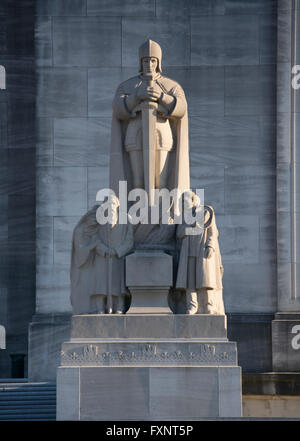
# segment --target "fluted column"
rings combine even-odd
[[[281,371],[300,371],[300,351],[293,346],[293,339],[297,331],[295,327],[300,324],[300,176],[300,133],[299,129],[300,121],[300,89],[293,88],[293,66],[300,65],[300,0],[279,0],[278,4],[277,49],[277,263],[278,267],[277,278],[278,312],[273,323],[273,369]]]

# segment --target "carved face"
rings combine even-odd
[[[143,74],[147,75],[151,74],[155,74],[156,70],[157,72],[158,61],[156,57],[144,57],[142,60],[142,62]]]

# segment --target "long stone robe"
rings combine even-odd
[[[176,288],[184,290],[188,289],[195,290],[199,290],[203,288],[211,290],[222,290],[222,281],[223,269],[218,240],[218,231],[215,220],[215,216],[212,207],[210,207],[212,211],[212,217],[210,225],[206,228],[198,235],[194,235],[184,236],[181,242],[180,255],[177,273]],[[210,259],[204,257],[205,248],[209,246],[214,249],[213,255]],[[177,227],[177,236],[181,236],[183,231],[187,226],[183,224]]]
[[[96,208],[84,215],[74,229],[72,242],[71,265],[71,302],[73,310],[73,314],[79,314],[91,312],[90,297],[93,295],[108,295],[110,290],[110,294],[114,296],[124,295],[128,292],[125,286],[125,260],[123,256],[130,252],[133,246],[133,230],[131,224],[123,225],[117,224],[113,227],[109,224],[99,225],[96,220]],[[109,251],[112,247],[117,250],[121,258],[114,256],[110,257],[102,255]]]

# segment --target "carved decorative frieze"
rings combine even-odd
[[[106,345],[88,344],[75,349],[66,349],[61,352],[61,360],[63,365],[83,365],[90,364],[94,365],[131,364],[146,364],[150,363],[183,364],[236,364],[236,352],[232,346],[229,346],[230,350],[224,350],[224,344],[220,345],[201,343],[193,345],[193,350],[190,349],[189,345],[184,345],[184,349],[167,350],[161,348],[156,344],[136,344],[127,349],[105,350]]]

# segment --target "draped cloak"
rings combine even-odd
[[[167,189],[170,191],[177,187],[182,192],[190,187],[189,162],[188,131],[188,118],[187,105],[184,92],[180,85],[175,81],[159,74],[154,80],[163,92],[175,98],[174,104],[171,112],[167,115],[171,128],[175,146],[169,154],[169,168]],[[133,187],[133,182],[130,165],[128,152],[126,152],[124,143],[126,132],[130,118],[136,117],[128,111],[126,104],[126,97],[134,93],[136,88],[142,83],[142,76],[140,75],[127,80],[120,84],[115,94],[113,102],[113,111],[111,131],[110,160],[110,187],[118,196],[119,192],[119,181],[127,181],[127,185],[128,193]]]
[[[96,206],[82,217],[73,231],[71,259],[71,270],[70,274],[71,282],[71,301],[73,314],[81,314],[90,312],[90,297],[93,295],[108,295],[109,291],[109,259],[111,259],[111,295],[118,296],[128,293],[125,284],[125,258],[116,256],[108,257],[103,255],[112,248],[118,251],[119,255],[124,256],[131,251],[133,244],[133,229],[130,223],[123,225],[118,223],[112,228],[111,224],[99,225],[96,219],[96,211],[98,207]]]
[[[188,235],[183,237],[181,244],[180,254],[177,274],[176,289],[185,289],[189,288],[198,290],[202,288],[217,290],[221,290],[223,286],[222,283],[223,269],[218,239],[218,230],[216,225],[214,212],[211,206],[212,218],[209,226],[203,230],[199,235]],[[204,251],[209,246],[215,250],[211,258],[205,258]],[[183,224],[177,227],[177,236],[180,236],[183,228],[187,226]],[[196,264],[191,266],[193,258]],[[197,273],[191,274],[191,269]],[[205,215],[205,223],[206,221],[206,213]],[[195,286],[188,286],[195,284]]]

